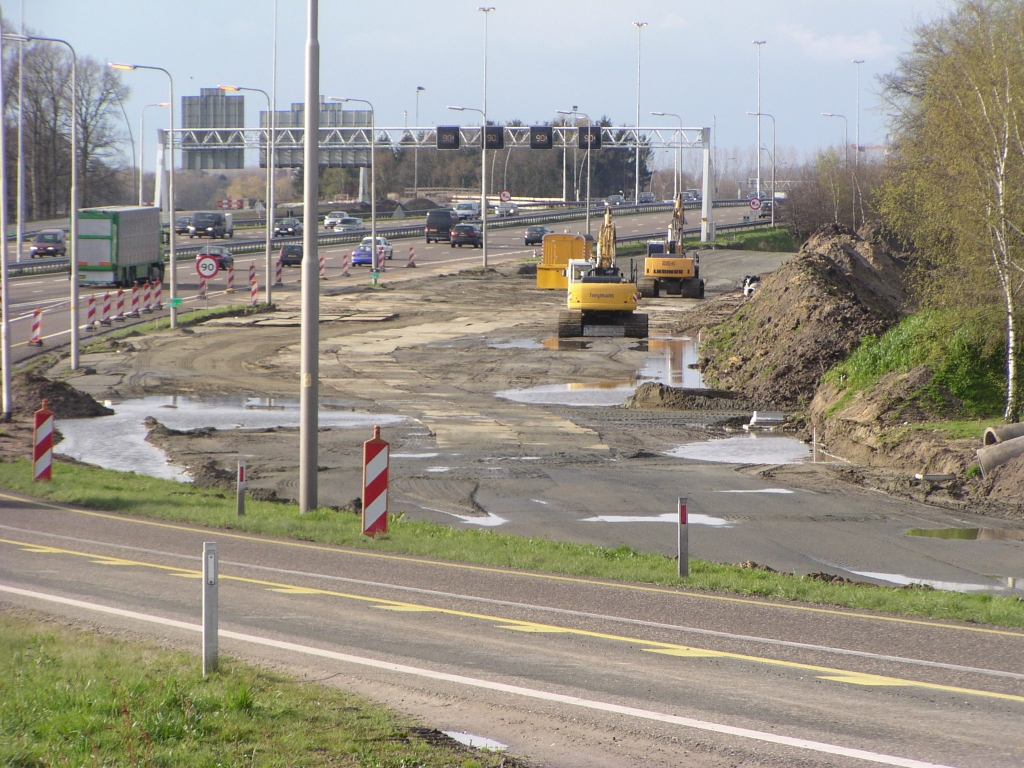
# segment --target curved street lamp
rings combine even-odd
[[[774,229],[775,224],[776,186],[776,122],[774,116],[768,113],[763,113],[747,112],[748,115],[760,117],[764,116],[768,117],[772,120],[773,136],[773,145],[771,154],[772,168],[771,201],[771,206],[770,210],[771,216],[771,225]],[[757,151],[760,152],[760,146]]]
[[[586,119],[588,128],[586,157],[587,167],[587,192],[586,215],[586,226],[588,237],[591,233],[591,168],[592,122],[590,116],[586,113],[580,112],[575,106],[572,111],[562,110],[557,110],[557,114],[568,115],[579,115]]]
[[[676,145],[675,152],[673,200],[678,196],[679,192],[681,169],[681,160],[680,147],[682,139],[682,118],[678,114],[656,111],[652,111],[651,115],[656,116],[675,117],[679,123],[679,132]]]
[[[481,172],[481,217],[482,224],[481,228],[482,238],[482,265],[485,269],[488,264],[487,218],[486,173],[486,114],[484,110],[469,107],[453,106],[448,106],[448,110],[459,111],[472,111],[481,115],[481,141],[482,149]]]
[[[375,113],[373,105],[365,99],[342,97],[327,97],[327,101],[341,103],[354,102],[366,104],[370,108],[371,118],[371,159],[371,237],[372,241],[371,258],[371,268],[373,272],[379,272],[379,257],[376,230],[376,199],[375,176]]]

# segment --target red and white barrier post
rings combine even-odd
[[[323,253],[318,253],[318,258],[319,280],[327,280],[326,273],[325,258]]]
[[[199,278],[199,282],[198,297],[201,300],[205,300],[207,297],[207,280],[204,278]]]
[[[124,292],[122,288],[119,287],[116,298],[116,313],[113,319],[119,322],[125,322],[125,317],[124,309],[125,307]]]
[[[681,577],[688,577],[689,573],[688,562],[688,531],[687,508],[687,497],[678,497],[678,575]]]
[[[279,257],[275,264],[275,285],[283,285],[283,266],[282,261]],[[250,271],[250,283],[252,279],[252,271]]]
[[[43,346],[42,335],[42,308],[36,308],[33,313],[29,340],[27,344],[34,346]]]
[[[256,306],[258,303],[258,283],[255,270],[255,264],[250,264],[249,267],[250,302],[252,306]]]
[[[343,258],[342,269],[341,276],[350,276],[350,254],[346,253]]]
[[[139,288],[138,284],[133,283],[131,291],[131,310],[126,317],[136,318],[140,317],[139,306]]]
[[[103,297],[100,324],[104,326],[111,326],[111,297],[109,292],[105,292]]]
[[[96,298],[94,294],[90,294],[87,298],[87,311],[86,316],[87,320],[86,327],[86,331],[93,331],[96,324]]]
[[[143,286],[143,305],[142,312],[147,314],[152,312],[152,287],[148,279]]]
[[[406,266],[408,268],[414,268],[417,266],[415,262],[415,256],[414,245],[410,244],[408,258]]]
[[[231,293],[235,292],[234,281],[234,268],[232,263],[227,269],[227,273],[226,292]]]
[[[380,427],[375,425],[373,439],[364,442],[363,494],[362,529],[364,535],[371,536],[387,533],[387,512],[389,444],[380,438]]]
[[[51,481],[52,469],[53,428],[54,426],[53,413],[47,409],[47,400],[42,400],[41,408],[34,413],[33,448],[33,481]]]
[[[245,508],[246,473],[247,471],[246,461],[238,461],[237,476],[236,503],[236,516],[240,517],[245,515]]]
[[[162,280],[157,280],[154,284],[154,309],[158,311],[163,310],[162,297]]]

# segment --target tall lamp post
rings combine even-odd
[[[847,170],[851,172],[851,185],[852,211],[852,226],[856,229],[856,197],[855,184],[852,174],[852,168],[849,162],[848,122],[847,118],[841,114],[826,112],[822,112],[822,116],[833,118],[841,118],[844,122],[844,153]]]
[[[153,107],[168,107],[169,103],[164,102],[145,105],[141,111],[140,124],[139,170],[139,182],[138,205],[143,207],[144,203],[143,176],[144,178],[144,157],[145,115],[146,109]],[[171,223],[173,227],[173,219]]]
[[[170,328],[177,329],[177,284],[176,237],[174,225],[175,207],[174,181],[175,177],[174,168],[175,164],[174,151],[174,91],[173,78],[168,70],[156,66],[114,63],[107,63],[111,68],[124,71],[149,70],[162,72],[168,77],[169,85],[169,118],[170,126],[168,134],[169,150],[168,177],[169,239],[170,293]],[[72,283],[77,284],[73,276]]]
[[[375,152],[375,113],[373,105],[365,99],[342,97],[327,97],[328,101],[341,103],[354,102],[366,104],[369,108],[371,115],[370,136],[371,156],[370,170],[371,176],[371,237],[372,241],[371,260],[371,270],[376,273],[379,269],[379,252],[376,229]]]
[[[768,113],[763,113],[747,112],[747,114],[758,117],[768,117],[772,120],[773,136],[773,143],[771,155],[772,167],[771,198],[771,205],[770,209],[771,217],[771,225],[774,229],[775,224],[776,186],[776,122],[774,116]],[[760,146],[757,151],[760,153]]]
[[[417,137],[414,146],[414,198],[418,198],[418,151],[419,137]],[[416,100],[415,119],[416,127],[419,128],[419,99],[420,93],[426,90],[424,86],[417,86],[416,91]]]
[[[640,136],[639,132],[640,124],[640,96],[641,74],[641,45],[642,29],[649,24],[646,22],[632,22],[632,25],[637,28],[637,76],[636,123],[637,131],[636,136],[635,159],[635,180],[634,203],[635,205],[639,198],[640,182]]]
[[[77,248],[79,196],[78,183],[78,152],[77,75],[77,57],[74,47],[63,39],[34,36],[14,35],[3,35],[4,39],[15,40],[23,43],[31,41],[48,42],[64,45],[70,50],[72,57],[71,94],[71,179],[70,202],[70,233],[71,245],[70,270],[71,370],[79,369],[79,320],[78,303],[79,289]],[[6,229],[2,234],[6,240]]]
[[[486,116],[483,110],[470,107],[448,106],[448,109],[455,111],[472,111],[481,115],[481,141],[482,149],[481,172],[481,187],[482,247],[482,265],[485,269],[488,265],[487,216],[486,179]]]
[[[757,107],[756,114],[761,114],[761,47],[767,42],[764,40],[755,40],[751,42],[757,47]],[[757,118],[757,141],[756,145],[757,149],[756,153],[757,159],[756,180],[756,192],[759,199],[761,192],[761,165],[760,158],[761,136],[761,124],[760,117]]]
[[[2,410],[0,418],[3,422],[9,422],[12,417],[11,354],[9,330],[9,320],[10,314],[8,300],[9,277],[8,272],[7,213],[6,202],[8,198],[6,163],[0,163],[0,218],[0,231],[5,235],[0,242],[0,362],[2,381],[2,390],[0,394],[2,398]],[[6,158],[6,131],[0,130],[0,158]],[[2,68],[0,68],[0,104],[4,104],[4,89]],[[3,51],[2,37],[0,37],[0,61],[2,61]]]
[[[218,89],[228,92],[250,91],[260,93],[266,98],[268,110],[267,147],[267,178],[266,185],[267,189],[266,242],[265,253],[266,267],[265,271],[266,289],[266,302],[269,306],[272,302],[272,286],[273,282],[272,265],[272,245],[274,221],[273,212],[275,207],[274,186],[274,138],[272,125],[273,113],[271,98],[267,92],[258,88],[236,86],[220,85]]]
[[[681,172],[681,158],[680,149],[682,138],[682,119],[678,114],[655,111],[651,111],[651,115],[656,116],[675,117],[679,123],[679,132],[677,139],[675,151],[673,198],[674,199],[679,195],[679,184]]]
[[[587,163],[587,183],[586,222],[586,226],[588,237],[591,233],[591,226],[590,222],[591,216],[591,166],[592,124],[591,119],[588,114],[579,111],[575,106],[572,111],[558,110],[557,113],[564,115],[573,115],[575,120],[577,114],[586,118],[588,127],[586,159]]]
[[[860,78],[861,64],[865,63],[865,60],[855,60],[851,62],[856,66],[857,80],[856,103],[855,128],[855,140],[856,144],[855,161],[855,165],[859,167],[859,155],[861,150],[860,137]]]

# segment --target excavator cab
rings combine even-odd
[[[699,254],[694,251],[687,253],[683,246],[683,231],[685,220],[682,195],[677,195],[665,242],[648,242],[648,252],[644,262],[644,276],[636,282],[641,296],[649,298],[655,298],[662,294],[687,298],[704,298],[704,282],[699,275]]]

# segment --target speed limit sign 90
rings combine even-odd
[[[210,256],[207,256],[197,259],[196,266],[196,270],[199,276],[206,279],[210,279],[216,276],[219,270],[219,266],[216,259]]]

